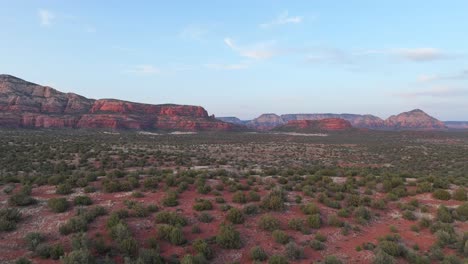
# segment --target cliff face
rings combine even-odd
[[[343,119],[337,118],[326,118],[328,119],[314,120],[292,120],[285,124],[273,129],[273,131],[292,132],[302,132],[306,133],[315,132],[320,132],[343,131],[348,131],[353,130],[353,127],[349,121]]]
[[[123,129],[150,129],[196,131],[223,131],[238,130],[242,128],[233,124],[222,122],[209,115],[205,109],[198,106],[176,105],[155,105],[136,103],[112,99],[93,100],[73,93],[63,93],[51,88],[31,83],[9,75],[0,75],[0,126],[5,127],[48,128],[100,128]]]
[[[248,122],[246,121],[244,121],[236,117],[216,117],[217,119],[222,121],[224,122],[240,125],[244,125]]]

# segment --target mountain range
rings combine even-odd
[[[427,114],[423,111],[419,109],[414,110],[391,116],[384,120],[376,116],[372,115],[344,114],[320,113],[290,114],[278,115],[271,113],[263,114],[252,120],[241,120],[235,117],[218,117],[218,119],[227,122],[240,125],[244,125],[252,129],[267,131],[280,126],[287,124],[292,121],[305,120],[340,119],[348,121],[353,127],[358,128],[376,130],[437,130],[460,129],[468,128],[468,122],[447,122],[447,124]]]
[[[285,114],[280,116],[272,113],[264,114],[252,120],[241,120],[235,117],[218,117],[210,116],[204,108],[200,106],[165,104],[156,105],[131,102],[114,99],[90,99],[74,93],[64,93],[47,86],[43,86],[23,80],[12,75],[0,75],[0,127],[23,128],[80,128],[93,129],[97,128],[175,131],[238,131],[253,130],[268,131],[278,127],[278,130],[346,130],[350,126],[361,129],[384,130],[468,130],[468,122],[456,121],[442,122],[418,109],[392,116],[384,120],[374,115],[342,114],[325,113]],[[313,120],[324,120],[321,122],[309,122]]]

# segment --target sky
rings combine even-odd
[[[209,0],[191,1],[118,1],[102,0],[60,1],[0,0],[0,73],[13,75],[29,81],[53,87],[61,91],[78,93],[90,98],[113,98],[153,104],[170,103],[200,105],[216,116],[236,116],[242,119],[251,119],[263,113],[343,113],[372,114],[385,118],[391,115],[418,108],[442,120],[468,120],[468,1],[409,0],[348,0],[260,1],[254,0],[222,1]]]

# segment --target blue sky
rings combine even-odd
[[[340,1],[336,0],[278,1],[84,1],[12,1],[0,0],[0,73],[11,74],[30,81],[51,86],[62,91],[73,92],[92,98],[114,98],[155,104],[170,103],[201,105],[217,116],[236,116],[245,119],[272,112],[277,114],[323,112],[371,113],[384,118],[403,111],[420,108],[442,120],[468,120],[468,15],[468,1],[406,1]]]

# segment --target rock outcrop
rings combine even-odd
[[[236,117],[216,117],[217,119],[222,121],[224,122],[240,125],[244,125],[248,122],[246,121],[244,121]]]
[[[385,126],[387,129],[398,130],[446,130],[447,128],[444,123],[427,114],[423,111],[419,109],[417,109],[410,111],[401,113],[397,115],[392,116],[385,120]]]
[[[246,123],[247,127],[258,130],[266,131],[264,130],[270,130],[273,128],[286,123],[281,117],[275,114],[269,113],[267,114],[263,114],[257,118],[254,119]]]
[[[317,114],[291,114],[281,115],[281,118],[286,121],[297,120],[319,120],[331,118],[338,118],[346,120],[350,122],[353,126],[358,128],[377,129],[382,129],[385,125],[384,120],[376,116],[370,115],[346,114],[319,113]]]
[[[285,124],[277,127],[273,129],[273,131],[290,132],[298,132],[305,133],[322,132],[345,131],[349,131],[353,130],[353,127],[349,121],[343,119],[337,118],[326,118],[328,119],[314,120],[292,120]]]
[[[177,105],[170,104],[160,105],[143,104],[111,99],[94,100],[72,93],[63,93],[50,87],[37,85],[9,75],[0,75],[0,127],[48,128],[91,128],[165,130],[198,131],[220,131],[243,130],[240,126],[218,120],[213,116],[209,116],[206,110],[199,106]]]

